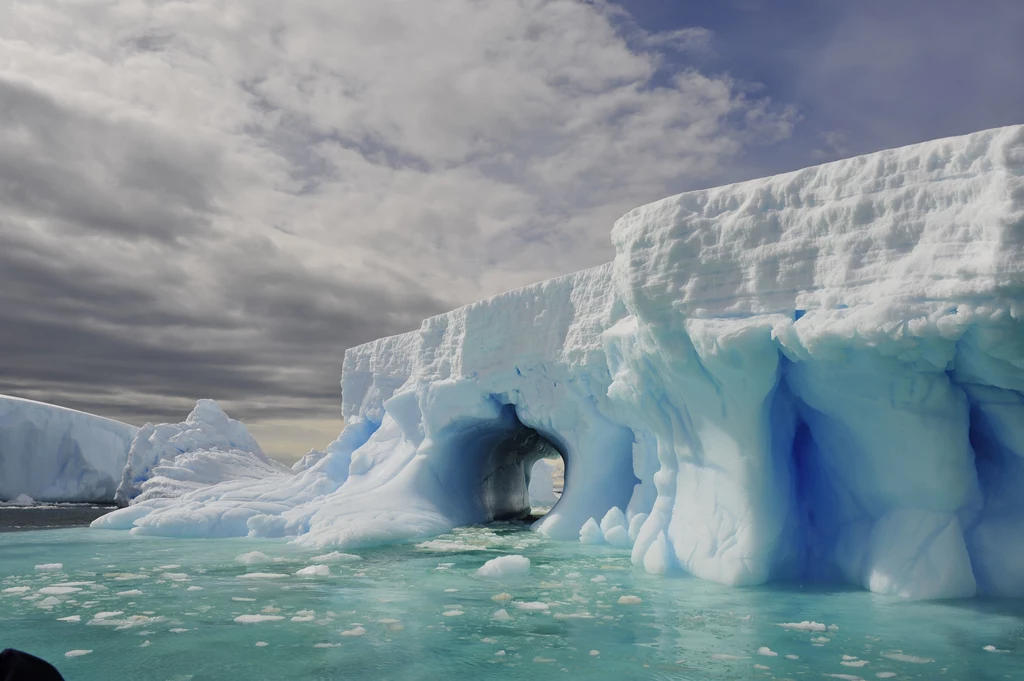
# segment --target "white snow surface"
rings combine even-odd
[[[533,527],[550,537],[606,543],[631,551],[632,563],[654,573],[684,572],[727,584],[751,586],[776,578],[839,579],[881,593],[913,598],[1024,594],[1024,126],[1014,126],[890,150],[762,179],[670,197],[627,213],[612,230],[613,263],[506,293],[426,320],[419,330],[346,350],[342,379],[344,431],[309,467],[289,477],[226,483],[187,493],[178,500],[152,499],[108,516],[106,523],[152,534],[287,536],[314,547],[352,547],[427,537],[461,525],[520,515],[529,504],[525,473],[537,459],[558,453],[565,462],[564,492],[553,509]]]
[[[22,497],[41,502],[109,502],[113,500],[115,490],[126,462],[130,443],[138,429],[128,424],[54,405],[8,396],[0,395],[0,502],[12,501]]]

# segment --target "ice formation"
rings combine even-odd
[[[131,425],[49,404],[0,395],[0,502],[14,500],[22,496],[38,501],[108,502],[112,499],[126,461],[130,443],[137,429]]]
[[[225,481],[260,479],[287,474],[288,469],[267,457],[243,424],[227,416],[214,400],[200,400],[184,422],[176,424],[147,424],[140,429],[132,442],[115,496],[115,501],[122,506],[152,498],[177,498],[189,491]]]
[[[347,547],[427,536],[458,526],[528,513],[527,471],[538,459],[557,454],[565,463],[564,494],[534,529],[551,536],[631,549],[633,563],[653,573],[685,572],[727,584],[749,585],[782,578],[841,580],[882,593],[911,597],[1024,596],[1024,127],[1020,125],[880,152],[768,178],[671,197],[629,212],[613,227],[614,263],[506,293],[426,320],[419,330],[350,349],[345,354],[342,383],[345,430],[323,457],[287,477],[208,487],[171,500],[146,501],[97,522],[149,534],[290,536],[310,545]]]

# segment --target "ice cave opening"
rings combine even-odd
[[[447,457],[441,465],[447,470],[438,472],[438,478],[446,482],[450,503],[463,505],[461,517],[473,522],[485,523],[494,521],[531,519],[534,506],[557,506],[557,500],[536,498],[543,485],[533,484],[535,499],[531,503],[531,480],[536,466],[540,472],[544,462],[560,457],[567,471],[569,463],[562,447],[556,444],[553,438],[523,424],[519,419],[513,405],[503,405],[497,419],[482,423],[462,424],[453,438],[450,450],[457,456]],[[550,466],[545,472],[550,476]]]

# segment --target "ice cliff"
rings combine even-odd
[[[12,501],[22,496],[40,501],[111,502],[127,458],[129,446],[138,428],[127,424],[61,407],[29,400],[0,395],[0,501]]]
[[[881,593],[911,597],[1024,596],[1024,127],[1009,127],[853,158],[778,176],[679,195],[633,210],[618,221],[611,234],[616,254],[613,263],[507,293],[428,319],[416,331],[347,350],[342,378],[344,433],[298,472],[262,481],[232,483],[140,503],[96,523],[146,534],[289,536],[316,546],[355,546],[427,536],[461,524],[521,516],[529,511],[528,470],[538,459],[558,453],[565,460],[565,492],[535,529],[553,537],[629,548],[634,563],[653,573],[685,572],[727,584],[752,585],[775,579],[840,580]]]

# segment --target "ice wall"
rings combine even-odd
[[[144,533],[203,533],[196,518],[235,518],[217,532],[292,537],[311,544],[349,546],[413,538],[518,511],[528,463],[554,450],[566,463],[564,494],[536,529],[553,537],[629,547],[635,564],[655,573],[685,572],[729,584],[757,584],[781,578],[840,580],[879,592],[917,598],[1024,593],[1024,327],[1024,127],[1010,127],[882,152],[768,178],[672,197],[627,213],[612,230],[616,256],[611,264],[510,292],[427,320],[419,330],[347,350],[342,381],[345,431],[312,466],[289,479],[289,497],[262,483],[185,495],[181,503],[141,505],[116,521]]]
[[[111,502],[127,458],[129,446],[138,428],[127,424],[53,405],[0,395],[0,501],[7,501],[25,495],[39,501],[85,502]]]

